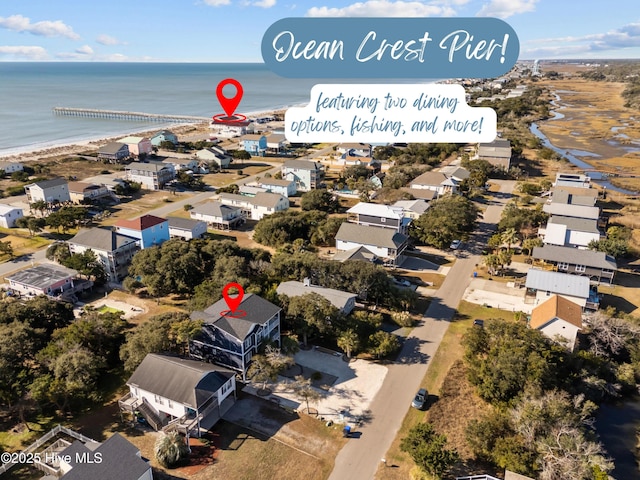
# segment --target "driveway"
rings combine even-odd
[[[413,330],[405,342],[396,362],[389,366],[387,375],[377,395],[371,404],[371,422],[360,429],[362,434],[357,441],[348,442],[336,457],[335,466],[329,480],[371,480],[397,434],[412,399],[427,371],[430,360],[435,353],[442,339],[470,281],[475,267],[480,261],[478,246],[494,232],[503,208],[510,196],[515,182],[501,182],[501,190],[492,204],[487,207],[478,230],[474,235],[471,251],[467,251],[463,257],[458,259],[447,275],[442,285],[433,297],[421,323]]]

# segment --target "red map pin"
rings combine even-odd
[[[232,117],[242,98],[243,94],[243,89],[241,84],[236,79],[228,78],[223,80],[217,85],[216,94],[220,104],[228,117]],[[236,92],[235,96],[228,98],[223,95],[223,88],[228,85],[232,85],[236,88]]]
[[[231,314],[237,311],[242,301],[244,294],[243,288],[240,284],[233,282],[226,284],[222,291],[222,295],[226,303],[229,308]],[[228,295],[228,291],[232,288],[238,289],[238,293],[235,298]]]

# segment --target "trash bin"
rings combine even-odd
[[[351,432],[351,427],[348,425],[344,427],[343,432],[343,437],[349,437]]]

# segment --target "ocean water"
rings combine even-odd
[[[51,114],[53,106],[132,111],[161,114],[193,115],[209,117],[223,112],[216,96],[216,88],[219,82],[227,78],[234,78],[243,85],[244,94],[236,113],[248,114],[308,103],[311,86],[317,83],[332,83],[324,79],[289,79],[276,76],[262,64],[216,64],[154,63],[0,62],[0,156],[82,140],[101,138],[149,129],[163,128],[158,122],[141,122],[59,116]],[[349,81],[337,80],[333,83],[409,83],[406,81]],[[233,86],[224,89],[226,96],[233,96]]]

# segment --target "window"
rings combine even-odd
[[[173,408],[173,402],[170,400],[168,400],[168,406],[169,408]]]
[[[569,264],[564,262],[558,262],[558,270],[564,270],[564,271],[568,270]]]
[[[164,404],[164,400],[163,397],[159,396],[154,394],[154,399],[155,403],[160,404],[158,405],[162,405]]]
[[[586,266],[584,265],[576,265],[575,270],[578,273],[584,273],[586,270]]]

